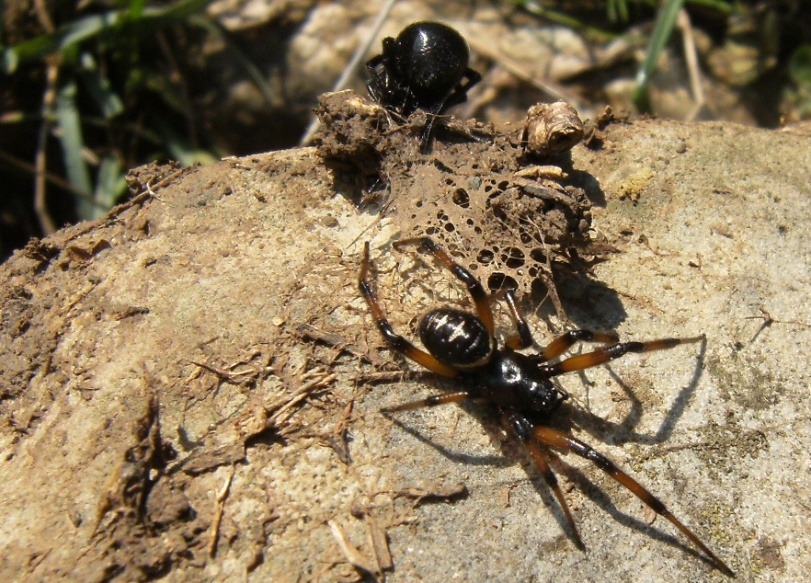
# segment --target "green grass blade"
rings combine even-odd
[[[72,50],[81,42],[122,25],[132,23],[133,14],[126,10],[119,10],[84,17],[74,21],[52,33],[39,36],[4,50],[2,62],[6,73],[12,73],[19,62],[43,58],[52,53]],[[206,7],[213,0],[183,0],[174,4],[158,8],[144,8],[137,23],[152,31],[157,28],[173,24]]]
[[[59,131],[59,138],[62,148],[64,162],[69,182],[78,195],[77,206],[78,215],[82,220],[93,218],[95,209],[92,200],[92,183],[86,162],[83,157],[83,150],[84,146],[79,113],[76,102],[77,88],[75,82],[71,81],[63,86],[59,92],[56,101],[56,114]]]
[[[112,155],[108,155],[102,158],[98,171],[96,186],[94,195],[95,207],[94,215],[99,216],[104,214],[112,208],[126,191],[127,186],[125,179],[125,175],[117,158]]]
[[[103,76],[92,53],[83,53],[80,58],[81,68],[77,73],[82,82],[83,86],[90,95],[106,120],[110,120],[119,115],[124,111],[124,105],[122,100],[117,93],[113,90],[112,85],[109,79]]]
[[[636,86],[632,98],[636,106],[640,112],[650,112],[650,107],[647,90],[651,76],[676,25],[679,13],[683,6],[685,0],[668,0],[661,8],[652,34],[649,42],[646,57],[636,76]]]

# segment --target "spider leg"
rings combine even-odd
[[[399,77],[396,73],[395,40],[387,36],[383,41],[383,52],[368,60],[365,65],[369,78],[366,82],[366,86],[372,100],[384,107],[387,111],[401,117],[406,117],[416,110],[413,93],[399,81]]]
[[[383,94],[382,87],[384,83],[381,79],[381,75],[374,71],[370,72],[370,78],[366,82],[367,90],[373,101],[381,104]]]
[[[381,65],[385,63],[385,58],[383,54],[379,54],[367,61],[365,65],[367,72],[375,76],[379,75],[377,68]]]
[[[418,400],[409,402],[394,406],[381,409],[382,412],[387,413],[409,410],[426,407],[431,407],[451,403],[455,403],[477,398],[468,391],[459,391],[446,394],[434,395]]]
[[[617,343],[619,339],[618,335],[614,332],[595,332],[587,330],[578,329],[569,331],[552,341],[541,353],[543,360],[550,360],[562,354],[578,342],[593,342],[611,344]]]
[[[418,348],[402,336],[396,334],[381,307],[369,275],[371,262],[369,255],[369,243],[365,242],[364,253],[359,279],[360,290],[370,308],[376,324],[391,350],[399,352],[432,372],[448,377],[454,377],[459,374],[457,370],[440,362],[430,354]]]
[[[695,337],[685,338],[667,338],[644,342],[630,342],[618,343],[595,351],[573,356],[555,364],[542,367],[545,374],[551,377],[570,372],[582,370],[600,365],[621,357],[629,352],[638,353],[669,349],[681,344],[701,342],[705,340],[705,335]],[[553,346],[560,341],[565,345],[566,341],[558,339],[549,346]],[[576,333],[581,331],[573,331]]]
[[[504,297],[517,330],[517,333],[506,340],[505,344],[509,349],[518,350],[530,347],[534,342],[531,331],[522,311],[517,302],[515,295],[515,291],[510,289],[504,293]]]
[[[580,329],[569,331],[554,340],[540,354],[542,362],[558,357],[578,342],[594,342],[612,344],[617,343],[619,339],[615,332],[596,332]],[[514,290],[508,290],[503,294],[511,315],[517,329],[517,334],[507,339],[506,346],[514,350],[518,350],[530,347],[534,342],[530,329],[515,296]]]
[[[461,82],[455,86],[454,90],[442,100],[427,110],[427,120],[420,137],[421,151],[424,154],[428,153],[429,148],[434,126],[437,117],[441,115],[449,108],[467,101],[467,91],[472,87],[481,81],[482,77],[479,73],[467,67],[463,75],[464,82]]]
[[[379,54],[366,62],[365,66],[369,75],[369,79],[366,82],[367,89],[373,101],[385,105],[385,95],[387,87],[389,84],[389,76],[385,68],[385,59],[383,55]],[[384,65],[383,69],[379,71],[380,65]]]
[[[426,122],[420,135],[420,152],[423,154],[429,154],[435,124],[436,120],[444,106],[444,102],[441,102],[440,104],[426,111]]]
[[[442,102],[441,106],[437,112],[439,114],[456,105],[463,103],[467,100],[467,92],[474,86],[480,82],[482,78],[481,74],[474,70],[467,68],[463,75],[462,81],[456,85],[454,89]]]
[[[482,80],[482,75],[478,72],[470,68],[466,68],[462,78],[466,80],[466,83],[460,87],[465,93],[471,88],[477,84]]]
[[[718,569],[728,576],[734,577],[734,572],[705,545],[701,541],[697,536],[671,513],[662,502],[607,458],[585,443],[561,431],[546,426],[539,425],[532,427],[532,435],[543,444],[573,453],[590,461],[611,477],[630,491],[646,505],[660,515],[664,517],[673,524],[696,546],[707,556]]]
[[[395,242],[394,247],[398,250],[405,246],[416,245],[422,250],[431,254],[458,279],[465,284],[475,304],[478,316],[492,337],[494,333],[494,320],[488,296],[479,280],[467,270],[453,260],[446,251],[427,237],[402,240]]]
[[[534,424],[523,415],[513,412],[511,413],[502,413],[502,423],[511,429],[527,449],[540,471],[546,483],[554,494],[560,506],[571,529],[576,546],[583,551],[585,547],[582,541],[567,503],[556,477],[549,465],[546,456],[533,437]]]
[[[371,75],[384,78],[386,82],[386,86],[388,86],[390,79],[389,71],[392,67],[392,63],[394,59],[394,53],[395,43],[394,39],[390,37],[385,37],[382,42],[383,49],[382,53],[375,56],[368,60],[365,65],[367,70]],[[377,71],[382,65],[383,71]]]

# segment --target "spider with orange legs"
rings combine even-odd
[[[556,477],[550,467],[542,445],[571,452],[590,461],[630,491],[651,509],[668,520],[688,539],[705,554],[715,567],[728,576],[734,577],[733,571],[718,557],[656,497],[611,461],[584,442],[563,431],[548,426],[546,422],[569,396],[549,380],[559,375],[598,366],[627,354],[669,349],[682,344],[702,342],[705,336],[661,339],[644,342],[619,342],[616,333],[573,330],[556,339],[535,355],[517,352],[534,344],[531,332],[512,291],[507,291],[504,297],[517,330],[500,348],[496,339],[494,319],[488,295],[476,277],[453,260],[448,253],[428,237],[395,242],[396,249],[414,245],[431,255],[465,285],[476,307],[476,314],[448,307],[437,308],[424,315],[419,326],[419,335],[425,351],[394,331],[381,306],[370,273],[372,266],[369,253],[369,242],[365,244],[359,279],[360,290],[368,304],[377,326],[389,347],[433,372],[458,382],[458,390],[387,408],[382,411],[389,413],[470,400],[484,402],[495,408],[504,426],[524,444],[559,503],[571,530],[574,541],[579,548],[585,548]],[[606,344],[602,348],[550,363],[580,341]]]

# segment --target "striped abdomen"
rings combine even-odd
[[[427,313],[420,324],[419,332],[422,343],[428,351],[442,363],[460,368],[481,366],[491,359],[495,346],[493,339],[480,319],[472,314],[459,310],[448,308],[440,308]]]

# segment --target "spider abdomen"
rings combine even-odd
[[[461,80],[468,66],[469,54],[467,44],[462,36],[455,30],[443,24],[434,22],[419,22],[408,26],[400,33],[395,41],[396,63],[399,75],[407,82],[409,87],[420,101],[420,105],[441,99]]]
[[[495,346],[490,333],[479,318],[467,312],[450,308],[440,308],[427,313],[422,320],[419,329],[420,339],[429,353],[442,363],[461,368],[476,367],[487,363],[492,357]]]

